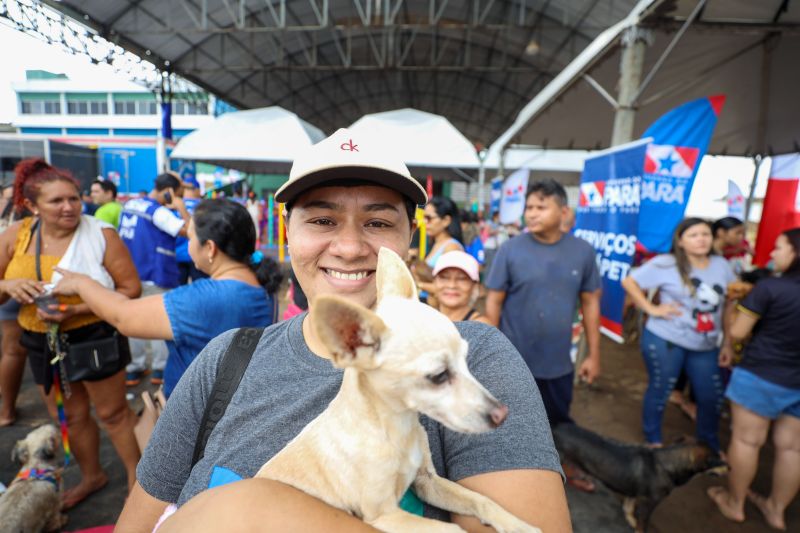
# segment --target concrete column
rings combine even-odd
[[[631,26],[622,34],[621,41],[622,49],[620,67],[620,77],[618,85],[618,108],[616,112],[611,142],[612,146],[622,144],[634,140],[634,126],[636,111],[634,99],[641,82],[646,47],[652,42],[652,36],[650,31],[636,26]]]

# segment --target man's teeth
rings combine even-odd
[[[345,273],[337,271],[331,269],[327,269],[327,273],[333,277],[338,279],[349,280],[360,280],[367,276],[368,272],[349,273]]]

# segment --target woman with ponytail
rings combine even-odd
[[[21,161],[16,168],[14,203],[18,211],[29,210],[34,214],[11,225],[0,237],[0,303],[12,298],[21,304],[17,320],[22,328],[20,343],[25,347],[35,383],[39,386],[51,415],[66,430],[65,451],[71,449],[81,472],[80,483],[64,492],[62,504],[66,510],[108,483],[100,463],[98,425],[91,410],[107,432],[127,472],[129,487],[135,482],[135,468],[140,456],[133,431],[136,417],[129,407],[125,396],[124,369],[130,358],[127,340],[99,317],[77,296],[55,298],[49,291],[58,278],[56,266],[65,266],[98,280],[113,294],[122,298],[138,297],[142,288],[129,254],[114,228],[91,217],[81,215],[81,203],[78,184],[69,172],[51,166],[41,158]]]
[[[656,256],[623,280],[622,285],[635,304],[648,315],[641,345],[649,380],[643,403],[643,428],[647,443],[655,448],[662,445],[661,427],[665,405],[682,370],[688,375],[697,404],[696,437],[719,452],[718,425],[724,390],[723,382],[718,363],[720,341],[724,358],[732,352],[723,317],[730,309],[726,299],[727,285],[736,279],[731,267],[723,258],[712,253],[713,238],[711,225],[703,219],[687,218],[680,223],[674,232],[671,253]],[[659,290],[660,305],[654,305],[645,295],[647,290]]]
[[[209,275],[209,279],[202,279],[163,294],[132,300],[106,289],[88,277],[61,271],[64,277],[55,289],[56,294],[77,294],[98,315],[117,327],[120,332],[131,337],[166,340],[169,352],[164,379],[164,393],[169,396],[186,369],[208,342],[223,332],[240,327],[265,327],[275,322],[277,311],[275,294],[281,282],[279,265],[256,250],[255,228],[245,207],[230,200],[217,199],[202,201],[197,207],[188,228],[189,254],[199,270]]]

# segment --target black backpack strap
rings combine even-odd
[[[216,378],[206,404],[195,444],[191,467],[193,468],[204,455],[204,451],[208,440],[216,424],[222,419],[231,400],[239,385],[265,328],[240,328],[235,334],[228,347],[219,366]]]

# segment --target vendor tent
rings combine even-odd
[[[417,177],[423,177],[426,173],[441,179],[467,179],[479,166],[480,162],[473,144],[444,117],[410,108],[390,111],[365,115],[350,126],[349,130],[355,135],[365,135],[378,137],[395,151]]]
[[[325,135],[322,131],[283,108],[273,107],[228,113],[217,118],[210,124],[194,131],[181,139],[171,154],[171,158],[197,161],[234,169],[249,173],[287,173],[296,154],[301,150],[323,139]]]

